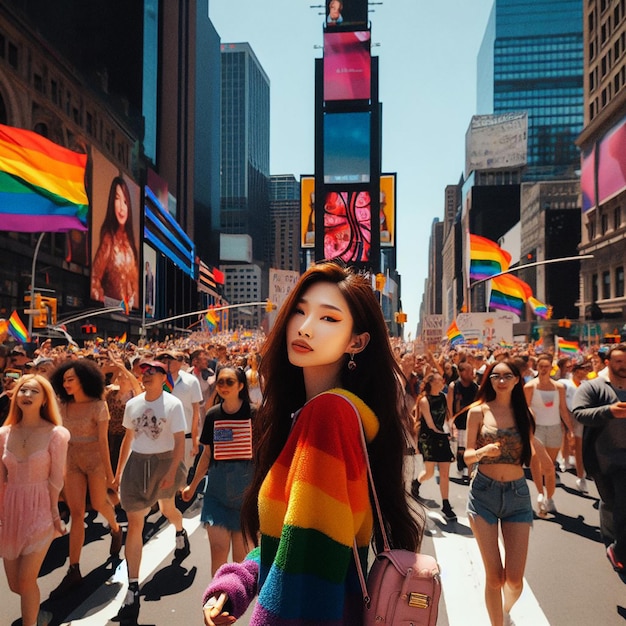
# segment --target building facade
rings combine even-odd
[[[285,270],[300,271],[300,185],[293,174],[287,175],[272,175],[270,179],[270,232],[268,257],[272,268]]]

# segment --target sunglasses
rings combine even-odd
[[[216,384],[221,387],[225,386],[231,387],[238,383],[237,379],[233,378],[222,378],[217,380]]]
[[[143,374],[153,375],[156,374],[164,374],[164,373],[161,369],[153,367],[149,367],[147,368],[143,368],[142,371]]]

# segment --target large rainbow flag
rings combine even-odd
[[[510,274],[505,274],[500,276],[496,276],[491,279],[491,293],[489,305],[491,308],[510,311],[515,313],[521,315],[525,303],[532,295],[532,288],[526,283],[517,277]]]
[[[64,232],[73,229],[87,231],[88,199],[84,183],[87,155],[78,153],[58,145],[34,132],[0,124],[0,230],[23,232]]]
[[[500,247],[497,243],[478,235],[470,234],[470,278],[476,280],[484,279],[509,269],[509,265],[511,261],[511,255]]]

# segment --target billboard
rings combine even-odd
[[[596,157],[596,149],[595,145],[589,151],[581,153],[581,175],[580,180],[582,199],[582,213],[596,206],[596,188],[595,179]]]
[[[323,215],[324,233],[323,251],[325,260],[339,259],[348,264],[369,262],[371,250],[371,234],[372,222],[370,193],[365,191],[326,192]]]
[[[495,115],[477,115],[473,116],[466,134],[466,177],[473,171],[517,167],[525,165],[527,161],[527,151],[528,117],[526,111]]]
[[[396,220],[396,205],[395,196],[396,174],[385,174],[380,177],[380,247],[395,247]],[[302,176],[301,181],[301,240],[300,244],[302,248],[315,248],[315,178],[311,176]],[[362,191],[364,201],[369,204],[371,200],[369,191]]]
[[[369,31],[341,31],[339,32],[325,32],[324,37],[324,54],[323,63],[324,85],[324,101],[330,101],[343,100],[370,99],[371,91],[371,64],[370,51],[371,35]]]
[[[252,239],[249,235],[239,234],[221,234],[220,235],[220,261],[252,263],[252,252]]]
[[[603,203],[626,189],[626,118],[624,118],[609,131],[602,139],[597,150],[598,163],[597,168],[597,190],[599,203]]]
[[[520,320],[515,314],[504,311],[492,312],[462,313],[456,316],[456,323],[465,340],[466,344],[481,346],[496,346],[504,344],[509,345],[513,345],[513,324]]]
[[[301,192],[300,196],[301,200],[301,248],[314,248],[315,242],[315,178],[311,176],[303,176],[301,179]]]
[[[108,306],[116,306],[123,302],[127,302],[131,309],[141,307],[139,281],[139,247],[141,198],[140,187],[129,177],[121,172],[96,149],[92,147],[92,177],[91,200],[92,205],[91,244],[91,298]]]
[[[325,25],[326,29],[337,29],[345,27],[366,26],[367,22],[367,18],[368,4],[367,0],[326,0],[326,6]]]
[[[324,183],[329,184],[344,183],[370,183],[371,120],[369,112],[346,112],[344,113],[325,113],[323,125],[323,161]]]

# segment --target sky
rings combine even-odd
[[[372,54],[379,57],[379,97],[382,104],[382,172],[397,172],[397,266],[401,276],[403,309],[408,317],[404,335],[414,338],[428,270],[428,248],[433,219],[443,220],[445,186],[457,183],[463,173],[465,133],[476,110],[476,60],[494,0],[386,0],[370,3]],[[224,43],[249,42],[270,81],[270,171],[272,175],[293,174],[298,180],[301,174],[314,174],[314,59],[322,56],[324,0],[209,0],[209,16]]]

